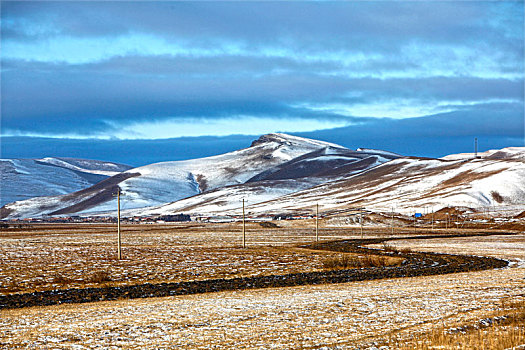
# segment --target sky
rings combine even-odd
[[[473,151],[474,138],[479,138],[480,150],[524,145],[524,1],[434,1],[278,2],[187,2],[1,1],[1,149],[3,158],[28,158],[50,156],[69,156],[117,161],[133,165],[206,156],[249,146],[251,141],[264,133],[283,132],[335,142],[351,148],[381,148],[407,155],[434,156]]]

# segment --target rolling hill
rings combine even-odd
[[[103,161],[71,158],[44,158],[42,159],[0,159],[0,172],[1,176],[0,193],[0,205],[35,197],[60,195],[69,193],[89,187],[109,177],[132,168],[126,165]]]
[[[111,194],[116,193],[118,185],[125,197],[124,208],[140,208],[165,204],[224,186],[244,183],[258,174],[307,153],[326,148],[346,150],[344,147],[329,143],[282,134],[270,134],[262,136],[253,142],[250,147],[221,155],[199,159],[157,163],[128,170],[106,179],[91,187],[72,193],[60,196],[39,197],[7,204],[1,209],[0,218],[23,217],[36,217],[44,215],[57,215],[90,212],[102,212],[115,209]]]
[[[158,163],[127,170],[79,191],[60,196],[39,197],[7,204],[0,209],[0,217],[5,218],[37,217],[47,215],[115,215],[114,195],[119,187],[123,192],[122,207],[124,216],[188,213],[195,215],[238,215],[244,198],[248,211],[251,215],[309,212],[318,202],[323,211],[362,207],[375,211],[395,211],[408,214],[415,211],[435,211],[448,206],[473,208],[479,210],[489,207],[520,211],[525,210],[525,147],[513,147],[480,153],[478,159],[471,154],[457,154],[438,159],[401,156],[387,151],[367,149],[351,150],[334,144],[282,134],[269,134],[260,137],[247,148],[217,156],[191,160]]]
[[[154,214],[168,214],[182,211],[200,215],[239,215],[241,198],[247,199],[247,212],[253,215],[270,214],[311,212],[315,204],[319,203],[323,211],[362,207],[375,211],[394,211],[408,214],[420,211],[438,210],[448,206],[473,208],[480,210],[498,208],[504,208],[520,212],[525,209],[525,147],[515,147],[489,152],[481,155],[482,159],[476,159],[472,156],[450,156],[443,159],[433,159],[410,157],[397,158],[376,166],[354,172],[350,171],[338,178],[317,178],[313,176],[295,180],[285,179],[265,180],[232,186],[178,201],[168,205],[127,213]],[[279,169],[287,168],[285,163]],[[280,174],[277,170],[271,174]]]

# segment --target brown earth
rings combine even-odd
[[[288,248],[292,249],[306,249],[305,254],[321,256],[335,252],[355,254],[368,254],[383,255],[403,260],[403,265],[371,268],[329,271],[323,269],[313,270],[306,268],[303,272],[274,275],[267,267],[265,274],[257,273],[247,277],[220,278],[195,280],[191,278],[180,282],[144,284],[139,283],[108,285],[112,280],[112,275],[106,270],[96,270],[82,280],[54,273],[51,284],[74,285],[94,283],[103,287],[88,288],[49,290],[45,289],[31,293],[10,293],[0,297],[0,308],[24,307],[62,303],[73,303],[126,298],[137,298],[200,293],[230,290],[292,286],[311,284],[336,283],[374,279],[431,275],[471,271],[506,266],[506,262],[498,259],[412,252],[406,252],[393,250],[383,251],[371,250],[362,246],[391,240],[395,238],[372,238],[364,239],[325,242]],[[269,265],[279,266],[283,258],[279,254],[275,255],[275,249],[261,247],[255,254],[264,256],[274,250]],[[423,239],[465,236],[456,234],[452,235],[417,236],[412,238]],[[227,253],[228,265],[235,265],[233,261],[235,251],[230,250],[222,253]],[[223,249],[214,248],[215,255],[220,254]],[[90,265],[94,265],[93,259],[86,255]],[[259,270],[263,265],[254,264],[255,271]],[[3,270],[7,270],[11,267],[8,260]],[[290,267],[294,268],[297,261],[292,259]],[[44,260],[44,264],[48,265],[50,261]],[[13,276],[6,276],[8,280]]]

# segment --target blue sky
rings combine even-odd
[[[124,145],[141,153],[133,165],[155,161],[184,158],[184,153],[199,156],[245,146],[257,135],[279,131],[334,141],[349,147],[373,147],[417,155],[435,156],[471,150],[474,137],[479,137],[481,149],[524,145],[524,5],[523,1],[322,2],[5,2],[1,3],[2,157],[79,156],[102,159]],[[109,160],[134,162],[115,153]],[[169,144],[173,154],[161,152]]]

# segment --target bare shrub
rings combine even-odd
[[[362,267],[380,267],[387,266],[387,258],[383,256],[370,255],[366,255],[361,259],[362,265]]]
[[[400,248],[399,251],[400,252],[404,254],[408,254],[413,252],[411,248],[407,247],[403,248]]]
[[[382,245],[382,249],[386,252],[390,252],[397,253],[398,251],[398,249],[396,247],[385,242]]]
[[[86,282],[91,283],[102,283],[111,281],[111,278],[109,272],[105,271],[95,271],[86,281]]]
[[[264,221],[259,223],[260,226],[266,228],[278,228],[280,227],[276,224],[272,222],[266,221]]]
[[[68,284],[74,282],[74,281],[75,280],[57,273],[55,276],[53,276],[52,282],[56,284],[64,284],[62,285]]]
[[[342,255],[340,256],[334,256],[324,259],[323,264],[324,268],[329,269],[338,269],[357,268],[361,267],[361,263],[360,258],[346,255]]]
[[[327,258],[323,261],[324,268],[329,269],[340,269],[361,268],[378,267],[395,266],[399,266],[403,262],[398,259],[384,256],[368,254],[363,256],[352,256],[348,255],[334,256]]]

